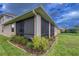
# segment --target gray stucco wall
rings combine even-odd
[[[14,32],[12,32],[12,25],[11,24],[7,26],[2,26],[1,24],[0,28],[1,26],[0,33],[0,34],[8,37],[12,37],[11,36],[16,34],[15,31],[15,22],[14,24]],[[2,30],[3,30],[3,31],[2,32]]]
[[[54,36],[57,36],[58,32],[58,28],[54,27]]]
[[[34,35],[42,37],[41,36],[41,16],[39,15],[35,15],[34,20]]]

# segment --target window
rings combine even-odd
[[[14,32],[14,28],[12,28],[12,32]]]
[[[12,26],[11,31],[14,32],[14,24],[12,24]]]
[[[2,32],[4,32],[4,29],[2,25]]]
[[[2,31],[3,33],[3,28]]]

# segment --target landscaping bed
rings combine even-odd
[[[28,48],[26,45],[26,48],[23,48],[23,45],[20,45],[8,39],[10,39],[10,38],[0,35],[0,56],[25,56],[38,55],[51,56],[79,56],[79,32],[78,34],[72,33],[62,33],[58,35],[55,42],[54,41],[50,40],[50,43],[48,48],[45,52],[41,53],[39,51],[39,54],[35,52],[37,49],[34,51],[30,49],[32,48]],[[17,48],[18,47],[22,47],[20,48],[22,49]],[[8,43],[10,42],[13,44]],[[49,47],[51,46],[52,44],[52,47]],[[54,42],[54,44],[52,43]],[[14,46],[12,45],[16,45]],[[15,46],[16,46],[17,46],[16,48]]]
[[[55,38],[54,39],[48,39],[44,37],[43,38],[45,42],[43,42],[41,43],[41,42],[40,43],[39,42],[37,42],[37,39],[39,41],[40,38],[38,37],[33,38],[33,41],[29,41],[29,40],[19,36],[19,39],[21,39],[22,40],[23,39],[23,40],[26,40],[26,44],[24,43],[23,45],[21,42],[16,42],[16,41],[13,41],[13,39],[16,39],[16,38],[13,38],[13,39],[11,38],[12,40],[9,41],[18,47],[19,47],[25,50],[26,51],[33,54],[32,55],[42,55],[46,53],[47,50],[50,48],[55,40]],[[42,45],[39,45],[39,44],[42,44]],[[36,41],[37,43],[35,43]],[[35,46],[34,44],[36,44]],[[44,46],[41,46],[44,45]],[[43,47],[46,46],[46,47]],[[45,43],[46,42],[46,44]],[[33,42],[34,41],[34,42]],[[38,43],[39,43],[39,44]],[[35,48],[34,48],[35,47]]]

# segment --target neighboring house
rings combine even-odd
[[[5,23],[4,24],[4,28],[7,33],[4,34],[7,36],[18,35],[22,35],[27,38],[32,38],[34,35],[41,36],[39,37],[43,36],[52,37],[56,36],[58,31],[56,30],[58,29],[56,25],[52,19],[45,11],[42,7],[39,7],[32,10],[33,11],[28,11],[28,12],[20,16],[18,16]],[[14,29],[12,32],[12,27]]]
[[[0,34],[3,35],[8,36],[12,35],[13,31],[12,33],[13,28],[12,30],[12,25],[7,27],[8,26],[4,26],[5,23],[9,21],[15,17],[15,15],[8,13],[4,13],[6,14],[1,14],[0,17]]]
[[[63,33],[67,30],[64,28],[62,28],[61,31]]]

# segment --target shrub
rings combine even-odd
[[[42,37],[40,43],[41,45],[40,46],[42,50],[46,50],[48,47],[48,39],[47,39],[44,37]]]
[[[34,36],[33,41],[32,39],[34,48],[35,49],[41,50],[39,49],[43,50],[46,50],[48,47],[48,39],[47,39],[44,37],[40,38],[42,37]]]
[[[22,36],[15,36],[17,35],[11,37],[11,41],[15,42],[16,43],[23,44],[23,45],[27,44],[27,39],[26,39]]]
[[[20,38],[21,39],[20,42],[21,40],[20,44],[21,42],[24,46],[25,45],[27,44],[27,40],[29,39],[25,39],[22,35]]]
[[[29,48],[33,48],[33,43],[32,42],[28,42],[26,46]]]
[[[15,35],[11,37],[10,40],[11,41],[17,42],[17,38],[16,40],[17,36]]]
[[[39,49],[40,48],[40,44],[41,38],[37,36],[34,36],[34,38],[32,40],[34,48],[35,49]]]

